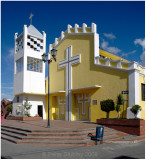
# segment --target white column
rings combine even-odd
[[[24,54],[23,59],[23,91],[24,93],[26,88],[25,85],[25,80],[24,82],[26,72],[27,70],[27,33],[28,35],[27,25],[24,25],[23,38]]]
[[[99,34],[95,33],[94,34],[94,64],[96,64],[97,60],[96,62],[96,57],[100,56],[99,55]]]
[[[82,26],[82,32],[85,33],[86,33],[86,30],[87,24],[83,23]]]
[[[14,60],[14,74],[16,74],[16,67],[15,56],[17,52],[16,49],[17,51],[17,46],[16,41],[18,33],[15,33],[14,39],[15,41],[15,47]]]
[[[139,70],[134,69],[130,71],[129,72],[129,105],[127,109],[127,118],[134,118],[134,116],[132,112],[130,110],[133,105],[139,105]],[[140,111],[137,117],[139,117],[140,119],[141,115],[141,114]]]
[[[58,43],[58,38],[55,38],[55,47]]]
[[[73,27],[72,26],[68,24],[67,29],[67,33],[71,33],[71,30],[69,30]]]
[[[46,53],[46,34],[43,30],[43,53]]]
[[[43,30],[43,53],[46,53],[46,34]],[[43,74],[45,75],[45,63],[43,63]],[[45,77],[46,76],[44,76],[44,77]]]
[[[121,68],[121,60],[118,60],[117,63],[117,68]]]
[[[110,58],[106,58],[105,63],[106,66],[110,66]]]
[[[97,28],[95,23],[92,23],[91,26],[91,32],[96,33],[97,33]]]
[[[61,41],[64,37],[64,32],[62,30],[61,35]]]
[[[74,29],[75,27],[75,33],[79,33],[78,32],[79,25],[77,24],[76,23]]]

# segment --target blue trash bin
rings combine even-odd
[[[99,140],[102,144],[103,142],[103,137],[104,131],[104,127],[96,127],[96,146],[98,143]]]

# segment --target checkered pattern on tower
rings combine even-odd
[[[27,38],[27,45],[28,49],[33,49],[34,51],[38,51],[39,52],[43,51],[43,40],[41,39],[39,39],[35,37],[28,35]]]
[[[19,38],[16,42],[16,52],[21,51],[19,50],[23,49],[23,37]]]

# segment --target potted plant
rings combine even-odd
[[[138,112],[142,110],[141,106],[137,105],[133,105],[135,106],[131,106],[133,107],[129,110],[134,114],[136,120]]]
[[[109,99],[101,101],[100,106],[101,104],[101,110],[106,112],[107,113],[106,118],[109,119],[109,112],[114,110],[115,109],[114,106],[114,101],[112,99]]]

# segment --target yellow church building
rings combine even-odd
[[[134,117],[130,110],[133,105],[137,104],[141,106],[142,108],[138,115],[139,118],[145,119],[145,68],[140,65],[136,62],[131,62],[114,54],[104,50],[99,47],[99,35],[97,31],[96,23],[92,23],[90,28],[84,22],[81,27],[77,24],[73,27],[70,25],[67,26],[67,30],[61,32],[61,36],[59,38],[55,38],[55,42],[49,46],[49,54],[53,47],[58,50],[56,62],[50,63],[50,79],[49,83],[50,87],[49,94],[49,117],[53,120],[57,119],[74,121],[77,120],[82,120],[94,122],[98,119],[106,117],[106,113],[101,110],[100,102],[107,99],[113,99],[115,103],[119,94],[123,93],[124,105],[121,105],[121,118],[123,113],[125,118],[130,118]],[[23,115],[23,105],[25,102],[26,96],[32,107],[30,110],[30,115],[35,116],[37,114],[44,119],[48,118],[48,79],[45,80],[45,64],[42,60],[42,56],[46,51],[46,34],[43,30],[42,34],[31,24],[30,26],[24,25],[23,31],[21,34],[15,33],[15,43],[14,66],[14,88],[13,92],[14,96],[13,103],[13,115]],[[114,118],[118,117],[116,111],[111,111],[109,117]]]
[[[49,49],[49,53],[54,46],[58,50],[57,55],[57,61],[50,64],[50,108],[50,120],[58,119],[74,121],[75,120],[84,120],[94,122],[98,119],[106,117],[106,113],[101,110],[100,101],[108,99],[113,99],[115,103],[119,94],[124,92],[127,94],[123,94],[124,102],[124,106],[125,107],[121,106],[121,116],[124,112],[124,118],[132,118],[133,115],[130,109],[133,105],[138,104],[142,107],[141,111],[138,115],[139,118],[145,119],[145,95],[144,91],[145,85],[145,68],[140,65],[136,62],[131,62],[125,59],[114,54],[104,50],[99,47],[99,35],[97,32],[97,28],[95,23],[92,23],[90,28],[84,22],[81,28],[79,25],[75,24],[74,28],[70,25],[67,26],[67,30],[65,32],[61,31],[61,35],[59,38],[55,38],[54,44],[50,44]],[[116,111],[110,111],[110,118],[116,118],[117,116]],[[48,81],[46,78],[46,93],[48,93]],[[48,106],[46,103],[46,117],[47,119]],[[48,101],[48,97],[46,95],[46,102]]]

